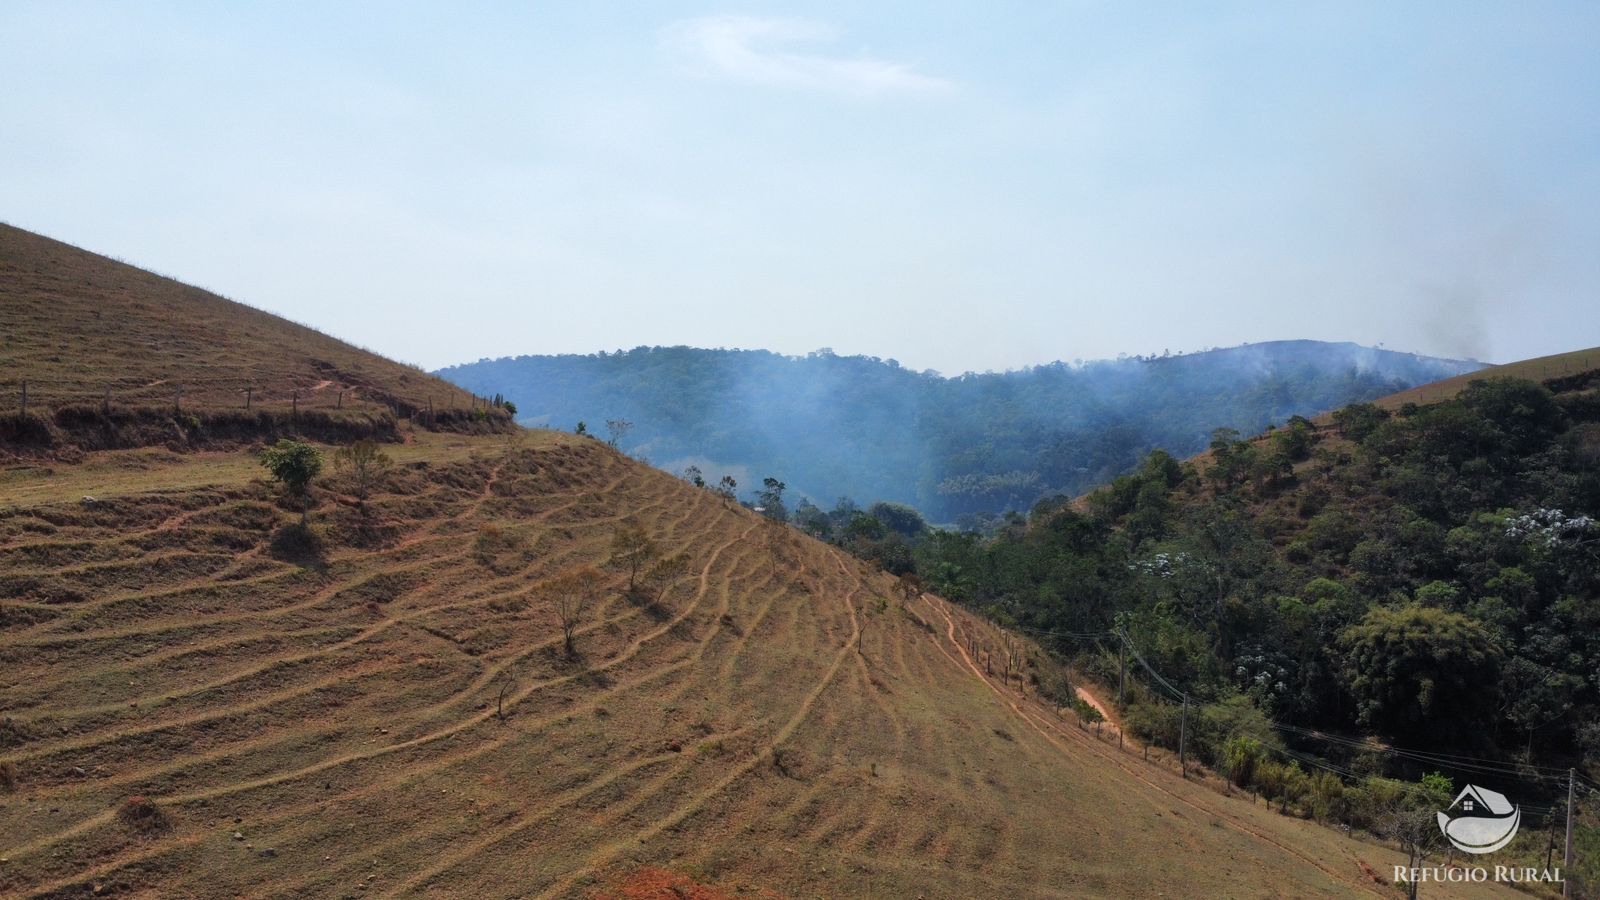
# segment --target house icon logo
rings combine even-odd
[[[1437,813],[1438,824],[1445,837],[1458,849],[1466,853],[1483,854],[1496,851],[1504,847],[1513,839],[1520,825],[1520,806],[1514,806],[1504,795],[1488,789],[1469,784],[1460,792],[1447,810]]]

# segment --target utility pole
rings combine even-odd
[[[1574,768],[1569,768],[1567,808],[1566,813],[1566,828],[1564,858],[1563,889],[1563,897],[1570,897],[1571,871],[1573,863],[1573,828],[1574,818],[1575,772]]]
[[[1180,762],[1180,770],[1182,777],[1187,778],[1186,761],[1186,731],[1188,700],[1186,692],[1183,696],[1183,701],[1182,714],[1180,722],[1180,744],[1179,748]]]
[[[1124,705],[1126,676],[1127,667],[1126,664],[1126,654],[1127,648],[1125,639],[1119,643],[1119,684],[1117,700],[1119,707]]]

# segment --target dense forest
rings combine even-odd
[[[802,502],[790,517],[796,525],[1027,633],[1109,684],[1117,684],[1126,648],[1139,670],[1122,715],[1133,732],[1159,744],[1178,745],[1182,697],[1191,705],[1186,734],[1191,756],[1305,814],[1375,829],[1384,797],[1421,791],[1423,813],[1454,783],[1498,784],[1537,811],[1559,817],[1568,766],[1578,766],[1580,784],[1600,771],[1600,370],[1543,383],[1500,377],[1474,381],[1455,399],[1388,412],[1370,403],[1346,405],[1321,425],[1298,417],[1252,441],[1219,428],[1206,454],[1188,463],[1154,451],[1131,473],[1077,501],[1051,499],[1010,517],[994,536],[929,528],[912,510],[891,504],[823,510]]]
[[[1055,493],[1077,494],[1130,470],[1155,447],[1184,456],[1204,449],[1212,428],[1225,425],[1250,435],[1295,415],[1309,415],[1476,369],[1479,364],[1338,344],[1294,340],[1190,354],[1042,366],[1014,371],[946,377],[902,368],[895,360],[837,356],[827,350],[796,358],[763,351],[648,348],[590,355],[530,356],[490,360],[444,369],[438,374],[480,395],[503,395],[516,403],[522,423],[570,429],[583,420],[591,433],[600,433],[608,420],[633,426],[617,436],[621,448],[674,471],[693,463],[709,475],[731,474],[742,484],[779,472],[795,494],[830,500],[840,494],[910,504],[940,523],[1028,508]]]

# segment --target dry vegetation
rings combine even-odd
[[[419,433],[368,479],[331,469],[313,495],[311,540],[294,535],[298,509],[273,490],[251,453],[112,450],[0,471],[0,894],[8,897],[153,896],[1152,896],[1183,891],[1248,897],[1389,894],[1373,877],[1400,856],[1222,794],[1091,731],[982,663],[1011,642],[962,612],[818,543],[585,439],[544,432],[520,438]],[[68,401],[86,380],[160,397],[170,380],[374,386],[414,404],[441,386],[430,377],[205,293],[17,230],[0,227],[0,361]],[[570,653],[556,587],[592,566],[600,582],[569,606]],[[649,559],[624,552],[642,539]]]
[[[296,513],[255,476],[184,492],[143,491],[161,485],[161,470],[125,474],[122,496],[13,509],[0,518],[0,706],[8,720],[0,756],[14,766],[15,792],[0,794],[0,894],[75,897],[90,891],[195,895],[628,895],[639,880],[791,895],[1134,895],[1226,885],[1238,897],[1383,892],[1362,867],[1382,868],[1393,855],[1191,783],[1002,684],[969,655],[969,647],[1001,648],[1002,637],[934,597],[906,602],[895,581],[792,531],[770,536],[762,519],[586,440],[547,433],[513,451],[486,437],[476,459],[400,465],[378,477],[362,510],[345,475],[317,495],[321,556],[290,561],[274,555],[273,537]],[[628,568],[611,551],[618,527],[636,525],[667,555],[685,554],[691,573],[659,604],[627,594]],[[570,656],[546,580],[588,566],[604,570],[606,587],[577,623]],[[500,549],[486,560],[481,535]]]
[[[1600,347],[1509,363],[1454,377],[1387,396],[1375,402],[1380,407],[1393,411],[1408,403],[1432,403],[1454,397],[1472,381],[1493,377],[1514,377],[1540,382],[1555,381],[1600,368]]]
[[[422,424],[458,428],[474,420],[472,395],[418,369],[388,360],[294,323],[210,293],[20,229],[0,224],[0,418],[0,441],[43,441],[46,427],[70,432],[76,443],[94,447],[142,445],[191,440],[201,431],[216,437],[247,440],[257,432],[313,428],[330,437],[399,437],[383,418],[435,409]],[[32,422],[15,422],[26,380]],[[293,424],[285,418],[296,409],[302,421]],[[107,443],[106,430],[116,430],[120,439]],[[496,421],[504,417],[500,410],[487,411]]]

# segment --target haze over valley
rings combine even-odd
[[[905,369],[893,360],[838,356],[826,350],[795,358],[762,351],[640,348],[627,352],[488,360],[442,369],[438,374],[470,391],[515,397],[521,423],[572,430],[580,420],[600,435],[609,419],[631,423],[618,445],[673,472],[693,464],[714,479],[729,472],[752,492],[765,476],[781,477],[797,494],[829,507],[838,497],[911,504],[939,522],[1029,509],[1044,496],[1078,495],[1132,469],[1152,449],[1188,456],[1205,449],[1218,427],[1253,435],[1275,425],[1481,368],[1478,362],[1438,359],[1347,344],[1285,341],[1181,355],[1058,364],[948,378]]]
[[[1600,4],[893,2],[458,4],[8,0],[0,8],[0,898],[719,900],[810,898],[1586,898],[1600,900],[1600,122]]]

